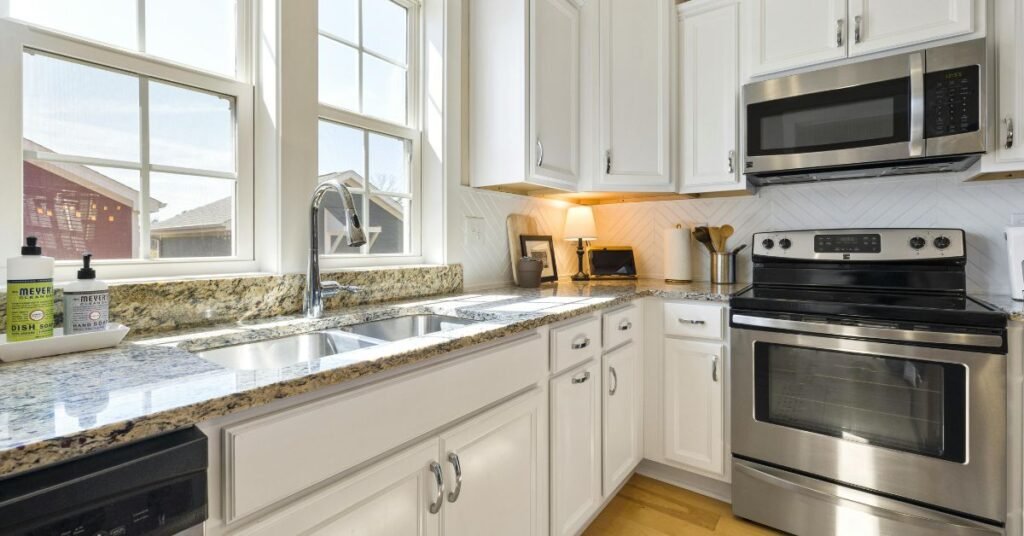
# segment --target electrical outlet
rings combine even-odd
[[[1011,214],[1010,219],[1010,226],[1024,226],[1024,213],[1017,213],[1015,214]]]
[[[465,216],[465,244],[468,246],[473,245],[477,245],[483,242],[484,226],[484,219],[480,217],[470,216]]]

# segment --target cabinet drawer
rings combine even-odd
[[[555,374],[572,367],[586,360],[599,356],[600,352],[601,324],[597,317],[588,317],[590,318],[551,330],[551,373]]]
[[[639,337],[640,321],[641,309],[633,304],[628,307],[604,314],[602,319],[603,325],[603,349],[608,350]]]
[[[664,329],[665,335],[714,339],[724,339],[724,306],[719,304],[665,303],[664,308]]]
[[[231,523],[334,476],[354,468],[377,456],[470,413],[509,396],[542,380],[546,375],[545,350],[542,337],[535,333],[527,338],[507,343],[419,372],[241,423],[224,429],[225,482],[224,489],[225,521]]]

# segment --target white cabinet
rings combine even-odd
[[[599,165],[594,178],[593,189],[599,191],[673,191],[675,186],[671,170],[672,117],[671,106],[672,82],[673,0],[600,0],[599,32],[600,82],[600,137],[598,153]]]
[[[995,55],[998,63],[997,108],[993,152],[986,156],[993,158],[997,164],[1009,164],[1019,166],[1024,160],[1024,142],[1019,135],[1020,129],[1024,124],[1024,6],[1021,2],[997,1],[995,7]]]
[[[632,472],[642,459],[642,405],[640,375],[641,376],[639,347],[637,342],[632,342],[603,356],[604,379],[603,398],[603,493],[606,497],[616,490]]]
[[[724,413],[724,384],[726,372],[724,347],[720,344],[673,339],[666,339],[664,343],[663,364],[664,420],[663,424],[664,456],[672,462],[716,476],[725,475]]]
[[[975,29],[975,0],[849,0],[849,19],[851,26],[851,37],[849,41],[849,56],[855,56],[945,38],[972,33]]]
[[[808,65],[846,58],[846,32],[847,0],[748,0],[749,29],[751,38],[750,72],[754,76],[781,71]]]
[[[498,536],[540,536],[546,533],[547,479],[545,394],[539,390],[516,402],[512,402],[441,435],[441,447],[447,470],[444,478],[446,486],[442,533],[446,536],[475,536],[483,534]]]
[[[591,361],[550,381],[550,445],[551,467],[550,477],[551,493],[551,535],[577,534],[600,505],[602,497],[601,438],[601,383],[600,364],[596,361]]]
[[[682,34],[682,177],[681,192],[688,193],[744,189],[745,181],[740,169],[739,130],[739,31],[740,17],[738,0],[680,6]]]
[[[580,156],[580,47],[580,11],[576,0],[505,0],[473,2],[469,6],[469,168],[472,186],[501,188],[526,192],[546,188],[574,190],[578,187]]]

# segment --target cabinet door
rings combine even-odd
[[[286,534],[321,535],[434,536],[440,535],[440,515],[430,512],[431,504],[435,501],[439,487],[431,466],[438,461],[439,445],[436,438],[388,458],[319,492],[299,500],[280,510],[233,534],[249,536],[278,536]]]
[[[682,79],[683,83],[682,138],[682,192],[695,192],[736,189],[740,187],[740,158],[738,149],[739,73],[738,41],[739,37],[739,4],[734,2],[715,4],[711,9],[696,11],[684,11],[682,17]]]
[[[664,349],[664,437],[666,458],[683,466],[718,476],[724,475],[724,395],[723,382],[727,376],[725,371],[723,346],[718,344],[666,339]]]
[[[847,0],[750,0],[748,16],[750,17],[751,55],[750,67],[752,75],[762,75],[814,64],[845,58],[847,53],[846,45],[847,21]]]
[[[671,170],[671,69],[673,0],[602,0],[600,4],[600,114],[600,154],[602,161],[597,177],[597,190],[667,190],[672,188]]]
[[[604,372],[603,405],[604,424],[603,429],[603,492],[606,497],[622,484],[642,458],[641,438],[642,430],[641,422],[642,408],[640,381],[640,361],[637,343],[631,343],[604,356]]]
[[[441,444],[446,468],[445,481],[447,485],[443,510],[443,535],[448,536],[475,536],[483,534],[499,536],[539,536],[544,533],[546,502],[547,451],[545,397],[539,388],[442,435]]]
[[[995,8],[996,28],[995,32],[996,54],[998,61],[998,122],[994,157],[996,162],[1016,164],[1024,160],[1024,142],[1018,134],[1024,123],[1024,62],[1024,6],[1020,2],[997,2]]]
[[[576,534],[601,504],[601,474],[600,431],[601,421],[600,364],[593,361],[551,380],[550,386],[551,410],[551,535]]]
[[[574,0],[531,0],[531,6],[531,107],[531,168],[535,177],[541,180],[553,181],[568,189],[576,189],[579,172],[579,119],[580,99],[579,80],[580,56],[579,41],[580,11]]]
[[[850,37],[849,52],[851,56],[866,54],[932,40],[972,33],[975,28],[974,15],[975,11],[974,0],[849,0]]]

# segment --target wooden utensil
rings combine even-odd
[[[721,227],[721,251],[725,251],[727,241],[735,232],[734,228],[731,225],[727,224]]]
[[[721,232],[721,227],[708,227],[710,237],[712,246],[715,252],[719,252],[723,251]]]
[[[708,228],[704,226],[694,227],[693,235],[696,240],[704,245],[710,253],[714,253]]]

